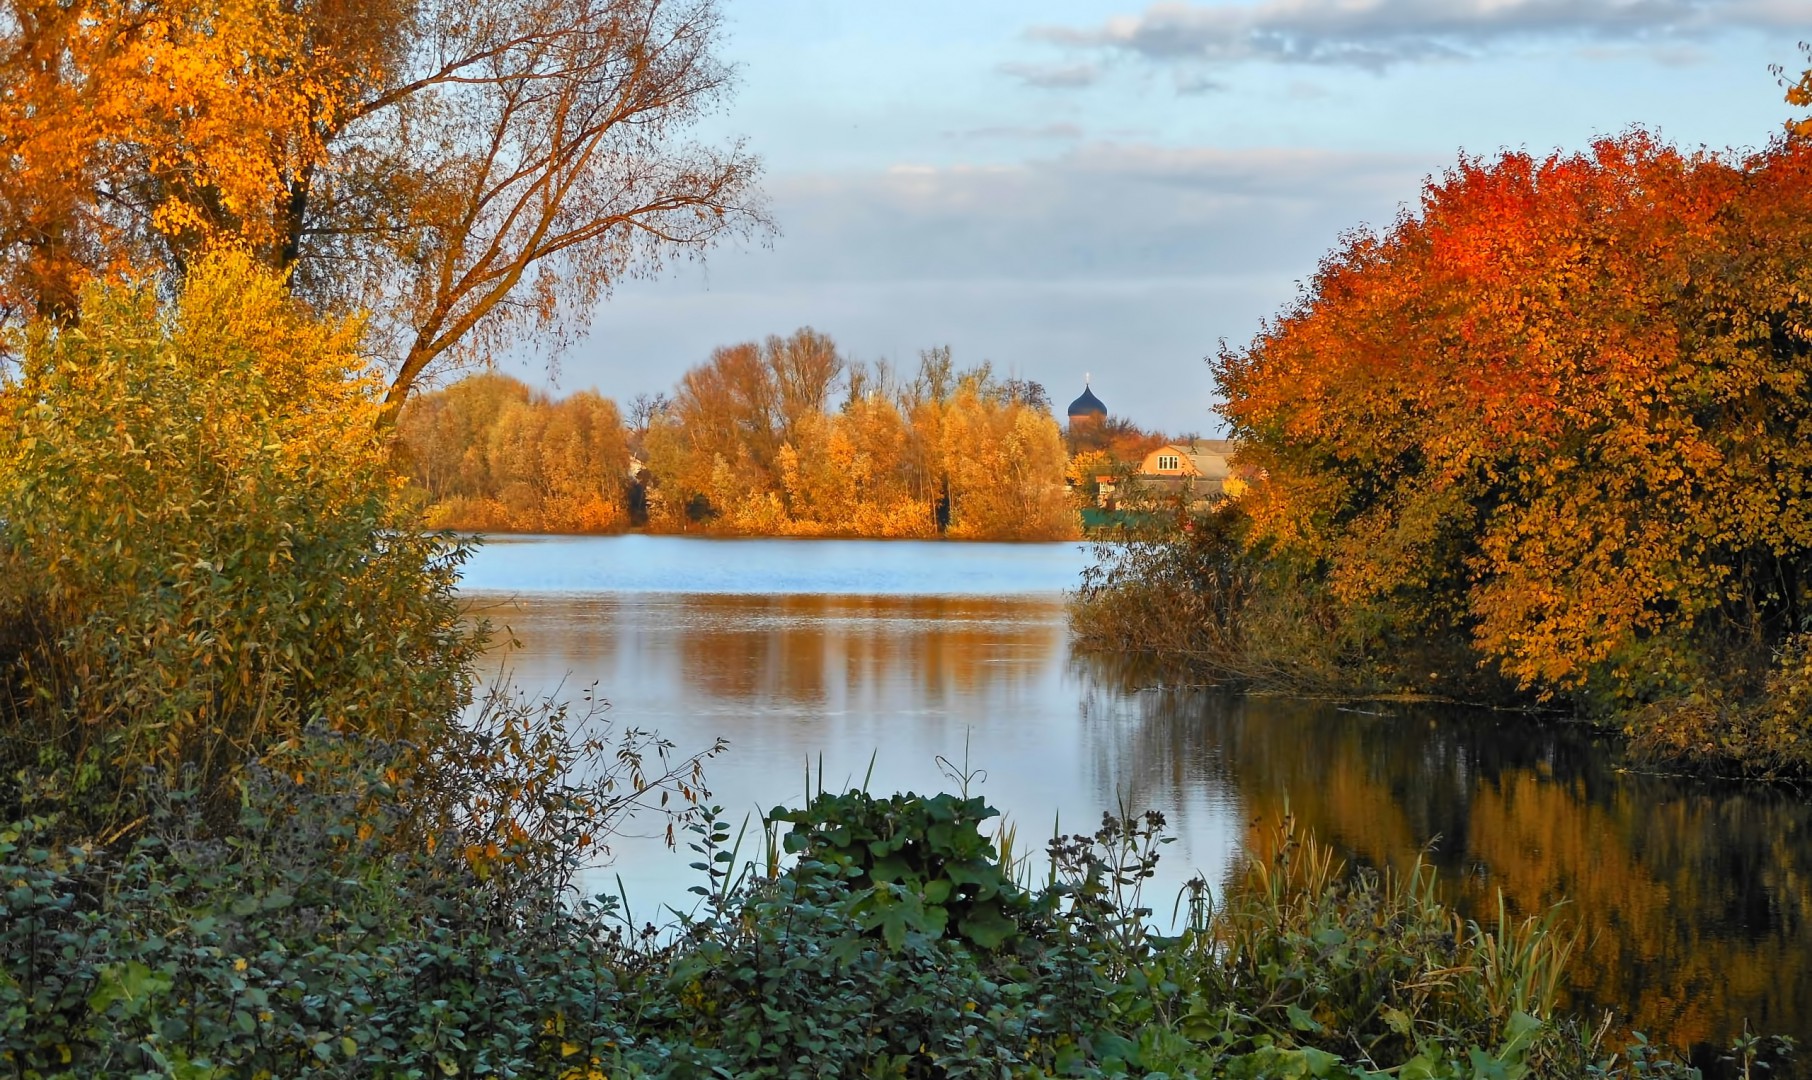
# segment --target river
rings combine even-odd
[[[801,801],[810,785],[863,785],[875,792],[951,790],[957,772],[1016,826],[1021,850],[1039,848],[1052,831],[1093,831],[1105,809],[1162,810],[1173,835],[1146,900],[1166,917],[1178,885],[1194,874],[1223,883],[1244,846],[1288,811],[1355,864],[1406,866],[1424,852],[1463,911],[1494,914],[1500,892],[1515,913],[1541,912],[1558,902],[1579,934],[1569,991],[1579,1007],[1614,1010],[1653,1039],[1706,1050],[1745,1030],[1787,1034],[1812,1047],[1812,807],[1788,790],[1695,781],[1626,769],[1612,742],[1573,725],[1449,707],[1326,703],[1158,687],[1113,663],[1071,653],[1063,597],[1090,559],[1084,546],[840,541],[727,540],[626,536],[492,539],[468,564],[464,588],[474,607],[516,643],[491,655],[524,692],[608,700],[602,723],[655,730],[686,751],[725,737],[731,748],[707,767],[712,799],[734,818]],[[658,918],[660,905],[686,906],[690,859],[649,838],[622,837],[604,882],[620,880],[638,918]]]

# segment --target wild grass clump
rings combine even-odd
[[[1254,1035],[1289,1030],[1294,1041],[1358,1061],[1416,1068],[1459,1048],[1492,1047],[1501,1058],[1506,1047],[1519,1045],[1533,1064],[1555,1049],[1553,1022],[1573,937],[1557,925],[1557,912],[1515,921],[1500,902],[1495,925],[1467,922],[1440,902],[1434,870],[1418,860],[1407,872],[1347,871],[1332,852],[1285,818],[1270,835],[1268,851],[1250,858],[1219,912],[1196,912],[1192,929],[1211,944],[1215,962],[1202,967],[1209,1001],[1243,999],[1249,1004],[1236,1024],[1247,1024]]]

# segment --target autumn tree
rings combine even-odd
[[[1053,407],[1047,390],[1041,383],[1018,376],[1012,376],[1002,382],[1002,391],[1009,400],[1037,411],[1049,413]]]
[[[499,374],[480,374],[410,401],[398,422],[398,453],[430,505],[429,520],[435,525],[481,531],[608,532],[626,524],[625,490],[629,467],[628,435],[615,403],[589,390],[553,400],[516,380]]]
[[[322,139],[345,97],[357,94],[365,71],[382,69],[387,36],[345,5],[252,0],[151,3],[146,0],[8,0],[0,10],[0,74],[9,90],[0,101],[0,268],[0,311],[9,320],[74,317],[76,297],[88,279],[161,266],[182,267],[203,247],[229,237],[273,252],[282,245],[281,194],[322,156]],[[313,46],[321,34],[343,38],[328,50]]]
[[[716,349],[708,360],[685,373],[672,399],[667,434],[683,440],[684,448],[670,447],[654,467],[656,476],[670,487],[731,499],[731,492],[777,492],[782,488],[778,457],[782,447],[799,434],[803,422],[824,412],[845,363],[828,337],[804,327],[786,338],[772,336],[763,343],[748,342]]]
[[[959,370],[947,346],[925,351],[915,378],[902,382],[887,365],[848,365],[829,338],[806,328],[786,337],[722,348],[684,376],[670,407],[643,440],[654,488],[651,498],[655,526],[668,529],[703,528],[758,534],[914,537],[941,534],[996,538],[1055,538],[1074,534],[1075,517],[1063,490],[1063,441],[1049,413],[1025,402],[1029,385],[997,382],[987,364]],[[835,405],[836,388],[846,381],[848,393]]]
[[[639,445],[641,439],[645,437],[651,427],[671,405],[671,401],[665,393],[639,393],[631,400],[626,419],[632,438]]]
[[[1057,539],[1076,534],[1076,512],[1064,487],[1067,457],[1060,432],[1048,413],[1015,399],[1006,388],[991,384],[984,369],[962,379],[949,404],[942,427],[944,469],[949,478],[949,531],[952,536],[982,539]]]
[[[417,396],[402,413],[398,426],[399,456],[430,503],[446,505],[457,500],[483,500],[493,498],[496,488],[489,456],[491,435],[507,408],[529,404],[534,395],[527,384],[499,373],[480,373],[459,381],[443,390]]]
[[[83,290],[80,329],[29,337],[17,379],[0,381],[0,636],[17,650],[0,649],[0,746],[7,768],[66,769],[84,814],[153,776],[239,801],[228,781],[246,764],[316,725],[392,743],[425,743],[466,704],[477,646],[453,593],[464,552],[425,532],[402,494],[375,423],[383,387],[359,353],[357,323],[314,319],[285,292],[281,280],[240,254],[201,260],[170,299],[147,283]]]
[[[0,143],[10,150],[0,180],[0,243],[13,256],[0,300],[14,319],[65,311],[81,281],[131,265],[181,269],[196,252],[221,241],[242,244],[291,276],[292,288],[322,311],[369,310],[371,340],[389,370],[386,423],[434,365],[487,358],[526,339],[549,348],[582,329],[591,306],[625,275],[656,272],[669,258],[696,256],[723,238],[767,227],[754,188],[757,164],[738,144],[717,151],[687,142],[686,131],[725,100],[731,76],[715,56],[721,26],[714,0],[425,0],[420,4],[219,0],[179,8],[118,0],[54,3],[8,0],[0,35],[0,65],[15,90],[0,107]]]
[[[1461,633],[1521,685],[1539,691],[1598,689],[1610,699],[1638,702],[1703,687],[1755,685],[1773,648],[1803,625],[1812,558],[1812,425],[1806,387],[1808,295],[1812,295],[1812,147],[1789,138],[1750,158],[1683,153],[1639,133],[1600,141],[1586,154],[1468,160],[1429,185],[1421,206],[1382,234],[1356,233],[1326,260],[1298,303],[1245,349],[1224,351],[1215,366],[1244,464],[1267,475],[1247,499],[1257,541],[1325,568],[1327,584],[1352,610],[1369,609],[1406,634]]]

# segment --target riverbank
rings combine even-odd
[[[1247,505],[1227,501],[1179,527],[1161,528],[1095,547],[1096,560],[1070,605],[1077,646],[1087,652],[1143,658],[1169,681],[1344,700],[1439,700],[1479,707],[1565,715],[1625,736],[1629,754],[1649,766],[1771,782],[1803,783],[1812,778],[1812,729],[1805,722],[1812,678],[1805,649],[1791,637],[1770,656],[1754,642],[1728,642],[1728,669],[1715,673],[1707,666],[1721,639],[1713,630],[1688,637],[1698,653],[1685,654],[1662,635],[1630,647],[1637,658],[1573,682],[1518,678],[1513,667],[1483,647],[1461,612],[1440,604],[1358,603],[1329,578],[1327,566],[1302,562],[1255,538]]]

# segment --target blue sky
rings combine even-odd
[[[1791,116],[1768,65],[1803,66],[1796,42],[1812,37],[1812,0],[1293,0],[1142,5],[1104,0],[872,3],[861,0],[725,0],[724,55],[738,66],[739,88],[729,107],[696,134],[710,142],[741,135],[765,163],[764,185],[780,231],[769,245],[719,249],[703,265],[620,286],[556,371],[561,390],[592,386],[619,400],[665,389],[716,346],[810,325],[831,334],[853,358],[912,365],[920,348],[948,343],[961,363],[982,361],[1045,383],[1059,407],[1080,391],[1085,371],[1110,410],[1173,433],[1215,431],[1212,382],[1203,359],[1223,340],[1241,344],[1284,305],[1345,228],[1385,224],[1458,154],[1582,147],[1591,137],[1641,123],[1679,145],[1759,147]],[[549,382],[538,363],[523,375]]]

